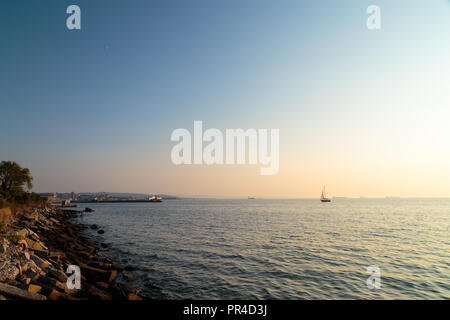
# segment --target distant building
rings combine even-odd
[[[57,194],[57,199],[62,200],[70,200],[71,198],[71,194],[69,193],[57,193],[56,196]]]
[[[78,196],[77,200],[81,202],[86,201],[91,201],[96,200],[96,197],[92,195],[88,194],[83,194]]]
[[[57,198],[56,195],[57,194],[49,193],[40,193],[39,195],[43,198],[47,198],[47,201],[50,203],[55,202]]]

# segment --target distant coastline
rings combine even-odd
[[[137,200],[106,200],[102,201],[92,200],[76,201],[72,201],[70,202],[76,204],[85,203],[96,203],[100,204],[114,203],[154,203],[158,201],[139,199]],[[176,199],[172,199],[170,200],[174,200]]]

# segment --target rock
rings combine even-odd
[[[59,281],[55,279],[47,277],[44,277],[40,278],[40,281],[45,284],[49,285],[54,288],[58,288],[62,290],[63,292],[66,288],[66,285]]]
[[[6,254],[8,251],[10,244],[8,240],[7,239],[3,239],[0,245],[0,254]]]
[[[49,296],[48,297],[49,300],[58,300],[62,295],[62,293],[56,290],[52,290]]]
[[[24,238],[28,238],[33,237],[31,238],[39,239],[39,237],[36,233],[29,229],[25,228],[20,230],[15,233],[17,235],[19,235]]]
[[[59,221],[54,218],[50,217],[49,219],[52,223],[57,224],[59,224]]]
[[[4,283],[0,283],[0,294],[2,294],[16,298],[30,300],[46,300],[46,297],[38,293],[29,292],[10,285]]]
[[[130,282],[134,280],[135,279],[132,275],[124,274],[123,275],[123,279],[128,282]]]
[[[28,231],[26,229],[22,229],[20,230],[16,232],[15,231],[15,235],[18,235],[22,237],[22,238],[26,238],[28,235]]]
[[[30,269],[38,270],[39,269],[35,262],[30,259],[28,260],[22,261],[22,265],[21,263],[22,268],[22,272],[26,272]]]
[[[20,253],[19,257],[26,260],[30,260],[30,253],[25,251],[21,253]]]
[[[141,293],[141,289],[138,289],[138,288],[125,284],[121,283],[116,285],[125,293],[125,297],[126,296],[130,293],[132,293],[138,295]]]
[[[31,253],[30,258],[38,267],[42,269],[46,269],[46,268],[50,267],[50,263],[47,261],[37,256],[37,255],[32,254]]]
[[[126,266],[125,266],[124,270],[127,271],[135,271],[136,269],[134,266],[128,265]]]
[[[67,286],[64,291],[65,291],[65,293],[72,296],[72,295],[76,295],[79,291],[80,293],[81,288],[79,289],[69,289]]]
[[[31,281],[35,281],[37,280],[41,277],[41,273],[40,269],[36,268],[31,268],[27,270],[24,273],[25,276],[31,279]]]
[[[98,282],[96,283],[97,287],[101,288],[105,290],[107,290],[111,287],[106,283],[102,282]]]
[[[95,230],[99,229],[99,226],[95,224],[93,224],[92,226],[91,224],[91,229]]]
[[[66,258],[66,257],[65,253],[58,251],[51,251],[48,256],[48,258],[50,258],[58,260],[65,258]]]
[[[129,301],[130,300],[143,300],[142,298],[135,294],[131,293],[129,293],[127,297]]]
[[[32,252],[39,257],[43,259],[46,259],[48,256],[48,251],[46,250],[42,250],[32,249]]]
[[[116,264],[112,265],[112,269],[114,269],[120,271],[124,271],[125,268],[124,267],[120,265],[114,265]]]
[[[31,284],[30,284],[27,291],[31,293],[39,293],[41,291],[42,287],[37,285]]]
[[[109,294],[93,286],[90,286],[88,290],[89,293],[95,298],[102,300],[111,300],[112,298],[113,297]]]
[[[24,240],[20,240],[18,243],[19,246],[21,251],[24,251],[28,249],[28,245],[26,241]]]
[[[68,276],[63,272],[57,269],[49,269],[48,274],[49,275],[58,280],[64,283],[66,283]]]
[[[32,240],[27,238],[25,240],[28,246],[28,248],[39,250],[45,251],[43,250],[48,250],[48,248],[42,244],[43,243],[37,240],[37,241]]]
[[[104,234],[105,232],[105,231],[101,229],[102,230],[98,230],[98,234]]]
[[[97,281],[106,282],[108,282],[110,276],[110,272],[106,270],[104,270],[97,268],[91,267],[87,265],[81,264],[80,266],[81,270],[81,274],[91,278]]]
[[[4,282],[10,280],[15,280],[15,279],[18,275],[20,271],[14,263],[10,261],[7,261],[7,262],[3,264],[3,266],[0,270],[0,282]]]
[[[112,264],[103,262],[95,261],[90,261],[88,264],[88,266],[96,268],[107,269],[112,269]]]
[[[85,210],[83,211],[88,212],[94,212],[94,210],[90,208],[85,208]]]
[[[22,267],[19,262],[16,262],[16,267],[18,270],[18,275],[22,275]]]
[[[114,281],[117,277],[118,272],[116,270],[112,270],[114,271],[111,271],[110,276],[108,282],[110,283]]]

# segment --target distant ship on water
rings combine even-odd
[[[151,196],[153,197],[149,197],[148,200],[150,202],[162,202],[162,197],[156,196]]]
[[[320,197],[321,202],[331,202],[331,199],[326,198],[325,189],[325,185],[322,190],[321,199]]]

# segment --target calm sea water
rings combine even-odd
[[[112,246],[103,253],[112,258],[137,267],[135,271],[127,271],[123,280],[140,287],[150,296],[161,299],[413,299],[450,299],[450,199],[336,199],[330,204],[323,204],[316,200],[195,200],[172,200],[161,203],[131,204],[88,204],[96,211],[80,218],[81,222],[100,225],[106,232],[98,239]],[[367,266],[377,265],[381,271],[381,289],[373,290],[367,289]],[[87,231],[94,237],[94,231]]]

